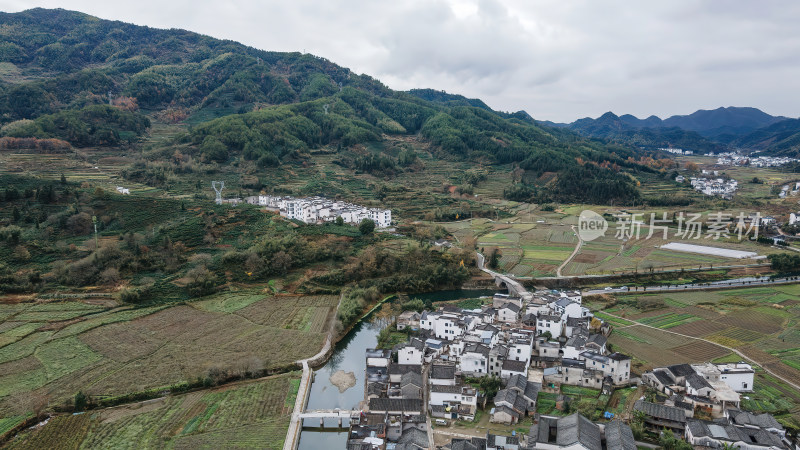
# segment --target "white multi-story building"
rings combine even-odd
[[[281,215],[288,218],[302,221],[306,223],[314,223],[333,222],[340,216],[345,223],[356,225],[365,219],[372,219],[378,228],[387,228],[391,226],[392,220],[391,209],[371,208],[344,202],[331,200],[321,197],[296,198],[287,196],[258,195],[260,196],[247,198],[248,202],[279,211]]]
[[[736,363],[725,363],[715,364],[711,363],[697,364],[693,364],[692,367],[697,373],[707,380],[713,382],[719,381],[725,383],[733,390],[737,392],[753,392],[754,374],[756,373],[750,364],[742,362]]]

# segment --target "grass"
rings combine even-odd
[[[301,383],[301,378],[294,379],[294,378],[289,380],[290,385],[289,388],[285,403],[285,407],[293,409],[296,402],[297,396],[299,392],[299,388]]]
[[[0,418],[0,438],[7,433],[15,427],[23,422],[27,418],[24,416],[19,415],[15,416]]]
[[[475,298],[473,299],[468,299],[457,302],[455,306],[460,308],[469,310],[476,309],[480,308],[483,304],[483,300],[479,298]]]
[[[209,298],[194,303],[193,306],[199,309],[210,312],[231,313],[238,311],[264,298],[264,294],[246,292],[242,293],[231,293],[227,292],[214,295]]]
[[[582,387],[578,386],[566,385],[561,385],[561,392],[566,395],[584,397],[589,397],[596,398],[600,395],[600,391],[596,389]]]

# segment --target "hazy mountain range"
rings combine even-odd
[[[628,114],[618,116],[610,111],[595,119],[583,118],[569,124],[546,122],[540,122],[550,126],[570,129],[588,137],[599,138],[607,141],[647,148],[674,147],[705,153],[711,151],[717,152],[733,149],[764,151],[769,154],[796,155],[800,150],[800,120],[779,116],[772,116],[756,108],[748,107],[722,107],[712,110],[699,110],[689,115],[677,115],[664,119],[652,115],[644,119]]]

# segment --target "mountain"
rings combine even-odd
[[[716,152],[725,150],[727,145],[761,128],[786,120],[783,116],[772,116],[756,108],[744,107],[723,107],[713,110],[700,110],[688,115],[675,115],[663,120],[654,114],[643,120],[629,114],[618,116],[610,112],[596,119],[584,118],[567,125],[542,123],[553,126],[565,126],[583,135],[619,143],[648,148],[653,147],[677,147],[703,152],[712,151]]]
[[[685,130],[695,131],[705,137],[720,143],[727,143],[738,137],[746,135],[755,130],[786,119],[786,117],[778,116],[772,116],[756,108],[746,107],[721,107],[714,110],[699,110],[691,114],[682,116],[672,116],[662,122],[665,127],[678,127]]]
[[[631,115],[617,116],[613,112],[608,112],[596,119],[586,118],[578,120],[568,125],[569,129],[585,136],[601,139],[610,142],[647,149],[673,147],[705,153],[710,151],[717,152],[725,149],[720,145],[710,141],[694,131],[689,131],[676,127],[666,127],[662,126],[650,128],[641,125],[647,123],[656,123],[657,117],[653,116],[642,121]]]
[[[732,142],[733,146],[745,149],[762,151],[767,154],[796,157],[800,156],[800,119],[787,119],[757,130]]]
[[[151,185],[181,179],[189,166],[197,173],[227,170],[250,176],[318,163],[317,153],[335,154],[335,163],[349,170],[370,173],[378,177],[390,177],[407,169],[416,152],[429,152],[433,159],[484,163],[506,171],[514,163],[526,173],[520,178],[526,184],[515,192],[515,199],[532,200],[518,192],[535,193],[540,200],[627,201],[639,197],[634,174],[651,170],[629,160],[632,150],[588,140],[568,131],[539,126],[523,111],[511,114],[494,111],[481,101],[431,90],[393,91],[371,77],[356,74],[325,59],[308,54],[270,52],[182,30],[160,30],[92,17],[76,11],[34,9],[0,16],[0,58],[5,65],[0,78],[0,135],[16,138],[58,139],[77,147],[95,145],[116,148],[124,144],[137,151],[137,163],[123,175]],[[185,131],[172,139],[141,146],[151,122],[181,125]],[[551,173],[541,185],[537,180],[545,173]],[[170,157],[179,150],[182,158]]]

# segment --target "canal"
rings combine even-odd
[[[348,410],[359,407],[364,398],[365,349],[376,347],[378,335],[382,329],[390,324],[385,314],[381,315],[382,305],[360,322],[335,346],[333,354],[326,364],[315,372],[315,377],[311,386],[307,409],[341,409]],[[298,450],[341,449],[346,447],[347,432],[342,430],[332,431],[323,431],[318,428],[302,429]],[[452,290],[421,294],[414,294],[409,297],[435,301],[447,301],[476,298],[493,295],[497,290],[477,289],[479,290]],[[353,372],[356,378],[356,385],[342,392],[330,382],[331,375],[340,370],[347,372]],[[308,426],[318,426],[318,422]]]

